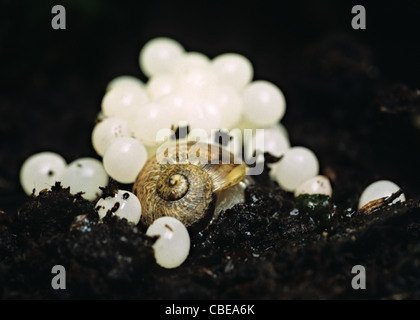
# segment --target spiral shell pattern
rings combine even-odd
[[[148,161],[140,173],[133,187],[133,193],[137,195],[142,205],[142,215],[141,222],[147,226],[151,224],[154,220],[162,216],[173,216],[189,227],[200,224],[211,219],[214,209],[214,205],[218,191],[225,189],[236,184],[243,179],[246,173],[246,165],[234,157],[231,153],[219,146],[194,142],[171,145],[159,152]]]

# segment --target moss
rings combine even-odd
[[[300,213],[308,215],[321,229],[325,228],[328,224],[334,217],[335,213],[335,207],[331,199],[328,195],[318,194],[303,194],[298,196],[295,200],[295,204],[296,208]]]

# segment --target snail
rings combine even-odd
[[[141,222],[147,226],[159,217],[170,216],[178,219],[187,227],[194,228],[209,224],[215,212],[215,204],[221,191],[236,185],[245,177],[247,166],[221,147],[210,144],[190,141],[186,143],[172,145],[161,151],[157,151],[156,155],[149,159],[139,174],[133,186],[133,192],[139,198],[142,208]]]

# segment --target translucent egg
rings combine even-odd
[[[290,141],[288,131],[286,127],[281,123],[279,123],[281,122],[277,123],[271,128],[276,128],[278,130]]]
[[[92,144],[95,150],[99,155],[103,156],[108,145],[117,138],[126,136],[130,136],[131,132],[129,126],[127,122],[121,119],[113,117],[111,117],[103,120],[96,124],[92,132]]]
[[[179,74],[192,67],[209,67],[210,63],[210,59],[205,55],[201,53],[197,52],[188,52],[177,59],[174,64],[172,72],[174,74]]]
[[[191,98],[185,94],[178,92],[174,92],[165,96],[158,100],[158,103],[166,107],[168,112],[168,118],[170,118],[173,124],[177,124],[180,122],[187,122],[190,117],[190,113],[189,109],[192,105]],[[177,125],[174,126],[177,127]]]
[[[147,160],[147,152],[143,144],[135,138],[127,137],[123,137],[114,140],[106,150],[103,159],[104,168],[110,177],[121,183],[128,184],[134,182]]]
[[[152,236],[159,236],[153,245],[154,254],[157,264],[165,268],[169,269],[178,267],[185,261],[188,256],[190,248],[190,236],[185,226],[178,220],[172,217],[162,217],[155,220],[148,228],[145,235]]]
[[[144,87],[144,83],[139,79],[133,76],[125,75],[121,76],[119,76],[115,78],[109,82],[106,88],[106,91],[111,91],[109,90],[117,88],[122,87],[127,87],[142,88]]]
[[[163,37],[159,37],[151,40],[145,44],[140,53],[139,58],[140,67],[144,74],[149,77],[156,75],[160,73],[168,73],[172,71],[175,63],[185,52],[184,48],[176,41],[172,39]]]
[[[286,108],[286,103],[285,98],[281,90],[273,84],[267,81],[259,80],[251,83],[245,87],[242,93],[244,104],[244,113],[248,120],[260,126],[270,126],[275,124],[281,120],[284,115]]]
[[[173,75],[171,74],[159,74],[157,75],[152,77],[147,84],[146,89],[149,96],[152,101],[155,101],[162,97],[169,94],[173,92],[175,88],[175,79]]]
[[[70,187],[70,192],[73,194],[83,192],[82,197],[88,200],[95,200],[101,193],[100,187],[105,187],[108,183],[108,177],[101,162],[97,159],[85,157],[77,159],[70,163],[65,170],[62,176],[62,183],[63,187]]]
[[[273,166],[273,174],[275,179],[284,190],[289,191],[293,191],[301,184],[307,180],[318,175],[319,169],[319,163],[315,154],[307,148],[303,147],[292,147],[284,153],[283,158]]]
[[[253,78],[253,68],[251,62],[247,58],[242,55],[234,53],[226,53],[218,56],[213,59],[212,64],[213,68],[223,83],[230,85],[238,91],[242,90]]]
[[[180,92],[195,98],[203,98],[209,89],[215,87],[218,83],[218,79],[216,74],[211,68],[207,67],[190,67],[183,70],[183,72],[178,73],[176,77],[177,84],[176,85],[176,90]]]
[[[104,96],[102,100],[102,110],[104,114],[108,117],[116,117],[124,120],[129,123],[133,113],[134,112],[149,101],[149,99],[145,89],[141,88],[125,87],[120,87],[111,90],[107,92]]]
[[[235,127],[240,129],[243,130],[244,134],[243,133],[244,142],[249,141],[247,140],[253,137],[253,132],[254,130],[263,128],[262,126],[258,126],[254,123],[250,121],[245,117],[244,113],[242,113],[242,116],[239,121],[235,126]],[[245,132],[248,132],[246,135]]]
[[[280,157],[282,155],[288,150],[290,149],[290,142],[287,135],[283,129],[277,124],[273,126],[264,129],[264,151],[267,152],[276,157]]]
[[[371,184],[367,187],[365,189],[362,193],[360,197],[358,207],[359,209],[371,201],[390,196],[401,188],[393,182],[388,180],[380,180]],[[402,202],[406,201],[405,195],[402,194],[391,203],[393,204],[400,201]]]
[[[332,188],[329,180],[326,176],[318,175],[306,181],[301,184],[296,188],[294,193],[295,197],[297,197],[302,194],[320,194],[327,195],[331,197],[332,195]]]
[[[219,129],[221,126],[221,115],[220,110],[217,104],[212,101],[205,99],[196,99],[189,101],[190,106],[188,106],[188,124],[190,125],[190,129],[199,128],[204,130],[210,135],[212,129]]]
[[[169,116],[169,112],[165,106],[159,103],[154,102],[148,104],[142,108],[138,109],[133,118],[133,132],[134,136],[146,145],[157,145],[157,134],[159,130],[171,128],[172,120]]]
[[[109,211],[120,218],[125,218],[129,222],[135,224],[139,222],[141,215],[141,205],[139,199],[132,193],[128,191],[122,190],[118,190],[118,192],[112,197],[103,198],[99,199],[96,205],[96,209],[98,213],[100,219],[102,219],[106,216]]]
[[[206,95],[207,98],[215,102],[219,107],[221,114],[221,127],[231,129],[238,123],[242,116],[243,112],[243,103],[242,98],[236,90],[232,87],[228,85],[221,85],[223,86],[218,86],[212,89],[209,89]]]
[[[41,152],[32,155],[25,160],[20,169],[20,182],[22,187],[26,194],[30,195],[35,188],[35,195],[38,195],[41,190],[48,188],[54,185],[56,181],[60,181],[67,164],[64,158],[58,154],[51,152]]]

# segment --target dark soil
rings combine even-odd
[[[51,30],[51,3],[5,1],[1,9],[0,30],[2,79],[0,95],[0,299],[82,299],[87,298],[156,299],[420,299],[420,192],[418,162],[420,158],[420,129],[414,125],[414,117],[420,113],[419,46],[418,39],[420,4],[413,2],[367,8],[367,30],[351,29],[351,2],[326,1],[322,4],[305,1],[275,6],[270,2],[242,6],[240,10],[213,2],[185,5],[157,1],[152,4],[115,2],[104,6],[102,1],[75,1],[62,3],[67,9],[67,30]],[[26,196],[19,185],[19,169],[24,160],[33,153],[48,150],[61,153],[69,162],[81,156],[97,157],[90,143],[90,136],[107,82],[117,75],[130,74],[147,80],[139,71],[137,59],[140,48],[148,39],[162,35],[177,38],[188,50],[203,52],[212,57],[225,52],[239,52],[250,58],[255,68],[255,78],[273,81],[285,92],[289,107],[283,122],[288,130],[292,144],[310,147],[320,159],[321,172],[330,178],[334,191],[332,199],[323,199],[315,209],[282,190],[264,174],[256,178],[256,184],[246,189],[246,202],[222,213],[210,227],[193,237],[190,255],[181,267],[169,271],[156,265],[151,246],[154,240],[147,237],[143,226],[131,226],[125,220],[109,217],[99,224],[94,202],[90,202],[58,185],[34,198]],[[400,185],[409,201],[366,214],[356,211],[359,195],[368,184],[379,179],[389,179]],[[66,290],[53,290],[51,269],[55,264],[66,267]],[[366,290],[354,290],[351,285],[355,264],[366,268]]]

